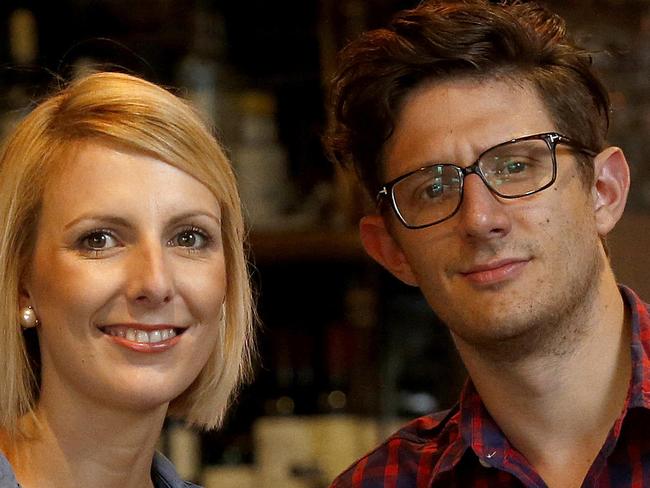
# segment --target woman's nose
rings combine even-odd
[[[171,301],[174,291],[174,284],[173,275],[163,246],[159,243],[149,243],[140,245],[136,252],[134,252],[129,264],[128,277],[129,277],[128,290],[129,299],[133,302],[146,306],[154,307]]]
[[[489,239],[507,235],[511,229],[511,222],[507,207],[486,185],[478,174],[469,174],[464,178],[463,199],[459,212],[461,221],[461,228],[468,238]]]

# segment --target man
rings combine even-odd
[[[622,215],[629,187],[629,170],[621,149],[605,145],[608,122],[608,94],[590,69],[590,57],[566,37],[563,21],[537,5],[515,2],[498,6],[482,0],[427,2],[398,16],[388,28],[367,33],[344,50],[333,90],[333,120],[328,139],[330,152],[341,162],[351,162],[378,205],[378,213],[362,218],[359,231],[367,252],[399,279],[421,289],[431,307],[447,325],[470,377],[456,408],[415,420],[337,477],[333,487],[509,487],[650,486],[650,383],[648,379],[650,322],[647,308],[630,289],[617,287],[603,240]]]

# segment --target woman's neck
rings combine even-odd
[[[60,488],[72,486],[91,486],[101,488],[134,488],[151,487],[151,464],[156,443],[160,433],[167,409],[167,404],[148,411],[121,411],[95,404],[89,405],[82,401],[57,398],[56,403],[42,395],[34,415],[22,419],[21,426],[25,434],[16,442],[14,450],[9,456],[22,488]]]

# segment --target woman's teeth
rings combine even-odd
[[[118,336],[133,342],[144,343],[158,343],[172,338],[176,336],[176,332],[173,328],[148,331],[140,329],[126,328],[123,327],[119,328],[109,328],[105,330],[106,333],[113,336]]]

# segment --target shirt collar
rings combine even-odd
[[[471,380],[469,378],[461,394],[458,423],[460,434],[445,450],[441,456],[432,475],[434,479],[439,474],[455,467],[468,449],[472,449],[482,463],[487,461],[491,464],[501,464],[504,456],[513,451],[507,439],[485,408],[480,397]],[[621,295],[631,314],[631,345],[632,375],[628,399],[625,411],[619,421],[624,417],[627,410],[634,407],[650,408],[650,316],[647,305],[628,287],[620,286]]]
[[[153,483],[155,488],[189,488],[194,487],[198,488],[197,485],[184,481],[180,478],[171,462],[164,456],[160,453],[156,451],[153,458],[151,471]]]
[[[621,291],[624,301],[630,312],[631,320],[631,346],[632,374],[628,404],[628,408],[639,407],[650,409],[650,316],[647,305],[628,287],[620,286]]]

